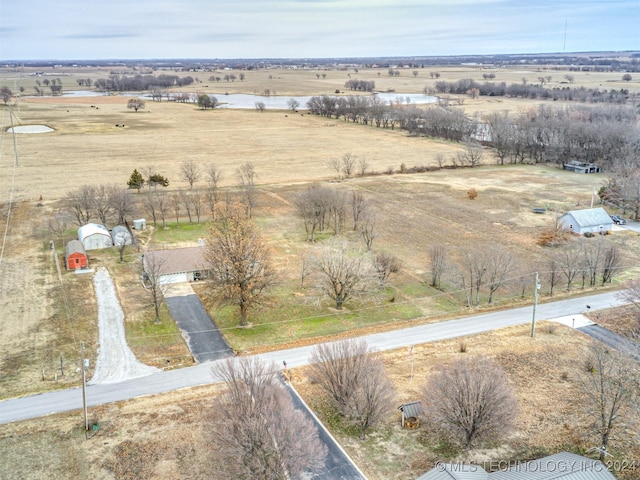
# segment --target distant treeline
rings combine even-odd
[[[583,87],[573,88],[568,86],[562,87],[546,88],[542,85],[525,83],[507,85],[506,83],[477,82],[471,79],[462,79],[454,82],[440,81],[435,82],[435,93],[446,94],[469,94],[474,92],[479,95],[486,96],[505,96],[515,98],[560,100],[596,103],[613,103],[622,104],[626,103],[629,97],[628,89],[612,90],[587,89]]]
[[[182,77],[175,75],[162,74],[157,76],[149,75],[138,75],[130,76],[115,74],[111,74],[107,79],[99,79],[94,82],[94,86],[97,90],[106,91],[138,91],[149,90],[155,87],[165,88],[186,86],[194,83],[194,79],[190,76]]]
[[[388,103],[375,96],[325,96],[312,97],[307,104],[310,113],[330,118],[342,119],[360,124],[393,129],[397,127],[408,131],[410,135],[435,137],[458,142],[471,142],[494,147],[499,164],[512,163],[533,163],[546,162],[561,163],[573,160],[596,163],[605,168],[613,164],[618,157],[625,157],[627,150],[638,144],[640,130],[633,107],[616,104],[600,104],[592,107],[581,105],[559,108],[543,105],[515,115],[499,114],[488,115],[482,122],[467,116],[462,109],[443,105],[418,106],[397,101]]]

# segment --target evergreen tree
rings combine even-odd
[[[137,189],[139,192],[144,185],[145,181],[143,177],[138,171],[137,169],[134,169],[127,183],[128,187],[131,189]]]

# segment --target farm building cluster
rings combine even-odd
[[[112,230],[108,230],[104,225],[93,223],[89,223],[80,227],[77,232],[78,238],[68,242],[65,249],[65,265],[68,270],[75,270],[88,268],[89,263],[87,251],[92,250],[108,248],[115,246],[125,246],[133,244],[134,240],[134,236],[127,226],[115,226]]]

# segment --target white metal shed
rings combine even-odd
[[[113,245],[111,234],[105,226],[98,224],[90,223],[80,227],[78,230],[78,238],[84,246],[85,250],[108,248]]]
[[[111,233],[113,244],[117,246],[124,245],[132,245],[132,236],[128,229],[124,226],[117,226],[112,229]]]

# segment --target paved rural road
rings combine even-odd
[[[363,337],[372,348],[380,351],[396,349],[411,345],[476,334],[500,328],[532,322],[532,307],[522,307],[514,309],[495,312],[371,335]],[[188,368],[166,371],[143,377],[112,384],[94,385],[87,387],[87,400],[89,407],[128,399],[140,396],[160,393],[200,385],[215,383],[220,380],[211,375],[210,367],[213,362],[206,362]],[[45,393],[0,402],[0,424],[74,410],[82,408],[81,388],[77,388]],[[625,303],[615,291],[596,295],[570,299],[538,305],[536,316],[536,320],[550,319],[583,313],[587,310],[586,306],[590,305],[592,311],[618,306]],[[290,368],[308,364],[312,345],[258,355],[265,360],[274,361],[280,366],[285,359]]]
[[[198,363],[225,358],[233,354],[233,352],[226,342],[209,316],[199,298],[188,283],[177,292],[167,295],[165,300],[172,316],[186,341],[192,355]]]

